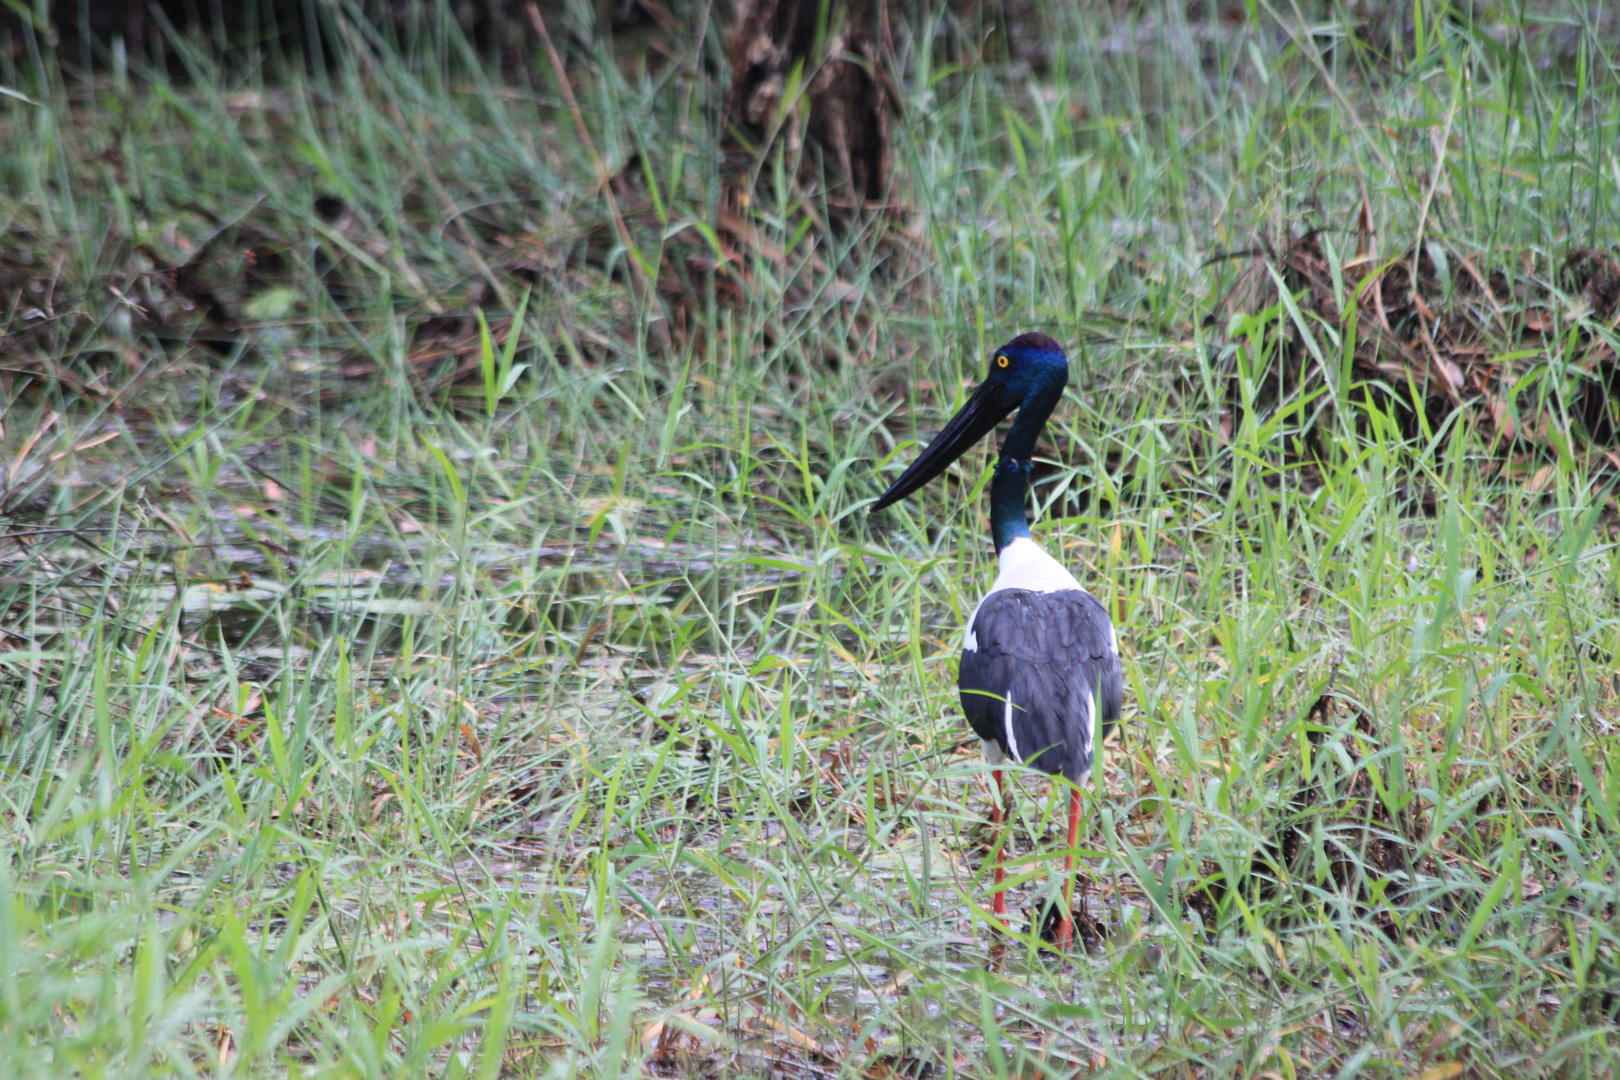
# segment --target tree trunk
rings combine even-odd
[[[806,139],[815,152],[801,156],[800,181],[826,180],[828,202],[847,209],[884,200],[892,161],[892,124],[898,102],[883,61],[890,54],[887,0],[741,0],[726,48],[733,75],[727,110],[731,135],[747,142],[754,172],[777,139],[787,139],[789,150],[797,150]]]

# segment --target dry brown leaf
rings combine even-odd
[[[1420,1080],[1448,1080],[1459,1075],[1464,1071],[1465,1067],[1462,1063],[1453,1061],[1433,1066],[1425,1070],[1421,1075]]]

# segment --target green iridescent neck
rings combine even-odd
[[[1032,461],[1014,459],[1003,456],[997,463],[991,485],[991,529],[995,548],[998,553],[1015,539],[1031,536],[1026,517],[1027,494]]]

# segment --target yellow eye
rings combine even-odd
[[[1008,357],[1004,354],[998,354],[996,358],[996,365],[1001,368],[1006,368],[1009,362]]]

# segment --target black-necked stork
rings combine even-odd
[[[995,352],[986,379],[928,447],[871,508],[876,511],[899,501],[929,482],[1016,409],[1017,416],[1001,448],[991,484],[991,531],[1000,567],[994,582],[967,622],[958,680],[962,710],[982,742],[996,782],[994,917],[1007,924],[1002,856],[1003,776],[999,765],[1008,758],[1071,781],[1066,888],[1058,931],[1059,948],[1067,948],[1072,936],[1072,882],[1079,823],[1080,789],[1091,773],[1097,746],[1118,720],[1123,698],[1123,679],[1115,631],[1104,607],[1063,566],[1034,543],[1026,519],[1027,490],[1036,441],[1062,395],[1070,370],[1062,347],[1049,336],[1031,332],[1014,338]]]

